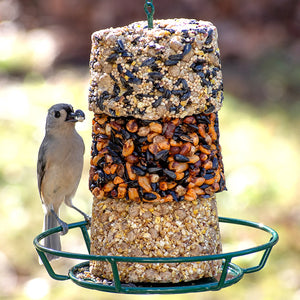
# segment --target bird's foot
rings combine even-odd
[[[85,214],[84,217],[84,218],[87,223],[87,228],[90,228],[91,224],[91,217]]]
[[[62,232],[59,234],[63,235],[67,234],[69,227],[68,229],[68,224],[61,220],[52,208],[51,211],[53,215],[54,215],[57,221],[62,228]]]
[[[85,220],[88,224],[87,225],[88,229],[91,225],[91,217],[89,216],[85,213],[73,205],[71,204],[72,205],[68,205],[77,211],[82,215],[83,215],[83,216]]]
[[[62,228],[62,231],[59,233],[62,235],[64,235],[68,233],[69,227],[68,229],[68,224],[61,220],[60,219],[59,223]]]

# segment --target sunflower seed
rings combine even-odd
[[[154,156],[155,160],[165,160],[167,159],[169,154],[169,150],[163,150],[159,152]]]
[[[155,63],[156,59],[157,58],[152,57],[150,58],[149,58],[145,60],[142,62],[141,67],[147,66],[151,66]]]
[[[167,169],[163,169],[163,173],[169,177],[174,180],[175,178],[176,180],[176,173],[172,171]]]
[[[182,55],[185,56],[186,55],[191,51],[192,47],[190,43],[186,43],[188,44],[185,44]]]
[[[156,100],[152,103],[152,107],[157,108],[161,103],[163,99],[163,96],[159,96],[157,100]]]
[[[178,62],[178,60],[173,60],[167,59],[169,60],[166,60],[164,64],[167,66],[172,66],[177,64]]]
[[[144,193],[143,196],[144,199],[149,200],[153,200],[157,199],[157,196],[155,194],[151,193]]]
[[[189,162],[189,158],[183,155],[179,154],[175,154],[174,157],[175,161],[180,162]]]
[[[151,72],[147,74],[150,76],[148,77],[150,77],[154,80],[161,80],[163,78],[163,74],[159,72]]]
[[[142,169],[137,166],[132,166],[132,168],[133,172],[139,176],[145,176],[146,172],[142,170]]]
[[[113,53],[107,57],[106,61],[110,63],[112,63],[116,61],[119,56],[117,53]]]

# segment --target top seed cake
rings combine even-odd
[[[106,29],[95,32],[92,36],[92,47],[90,61],[90,67],[91,79],[89,91],[89,109],[97,114],[104,113],[113,117],[133,117],[148,120],[157,120],[164,117],[180,118],[195,114],[216,112],[221,108],[223,97],[223,86],[219,50],[217,42],[218,33],[215,26],[210,22],[187,19],[169,19],[167,20],[154,20],[153,29],[147,29],[147,21],[136,22],[124,27]]]

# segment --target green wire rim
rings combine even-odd
[[[279,237],[277,232],[271,228],[260,223],[224,217],[219,217],[219,222],[251,227],[260,230],[264,231],[271,235],[269,242],[250,248],[242,250],[212,255],[197,256],[189,257],[134,257],[112,256],[103,256],[87,254],[83,254],[60,251],[58,251],[41,246],[40,241],[49,235],[62,231],[62,227],[60,226],[50,229],[38,235],[33,242],[37,252],[49,275],[56,280],[66,280],[70,279],[78,285],[85,288],[114,293],[135,294],[166,294],[185,293],[209,291],[219,290],[234,284],[241,280],[244,274],[260,271],[265,265],[273,246],[278,242]],[[192,262],[209,261],[211,260],[222,260],[223,264],[221,273],[218,278],[200,279],[196,281],[184,282],[177,284],[168,283],[164,284],[144,284],[140,283],[132,284],[125,284],[120,281],[117,263],[120,262],[145,263],[181,263]],[[111,285],[95,282],[90,279],[77,278],[77,274],[83,269],[88,269],[89,265],[89,261],[93,260],[109,262],[112,268],[114,279]],[[55,272],[45,254],[48,253],[61,257],[72,259],[84,260],[84,262],[74,266],[69,270],[68,275],[62,275]],[[262,252],[261,258],[258,264],[255,266],[243,268],[231,262],[235,258],[255,253]],[[68,224],[69,229],[80,228],[89,254],[90,252],[90,239],[87,226],[87,221]]]

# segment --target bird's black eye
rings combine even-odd
[[[54,118],[59,118],[61,114],[60,113],[59,111],[55,111],[54,116],[56,117]]]

